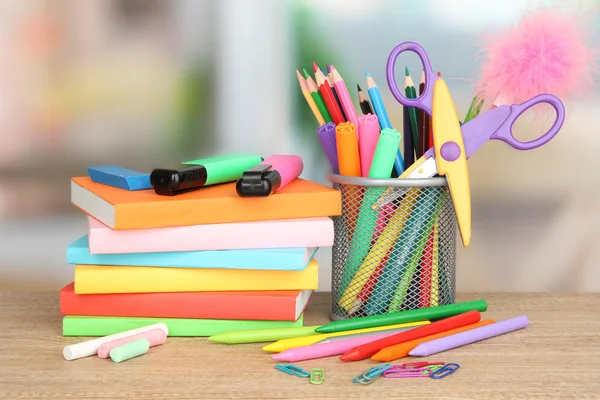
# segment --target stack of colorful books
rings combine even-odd
[[[334,235],[333,222],[329,217],[341,214],[341,196],[339,191],[302,179],[297,179],[279,192],[266,198],[242,198],[237,195],[234,183],[211,186],[176,196],[158,196],[151,189],[131,191],[94,182],[88,177],[77,177],[71,181],[72,203],[87,214],[89,227],[87,234],[70,245],[67,251],[67,263],[75,265],[74,281],[62,289],[60,297],[64,336],[103,336],[163,321],[169,327],[169,336],[209,336],[233,330],[298,327],[303,325],[303,312],[313,291],[318,288],[318,264],[314,258],[319,248],[333,245]]]

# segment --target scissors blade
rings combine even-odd
[[[467,161],[460,124],[457,115],[450,93],[443,79],[438,78],[434,85],[432,124],[434,140],[435,157],[439,174],[446,176],[454,206],[463,244],[466,248],[470,244],[471,228],[471,209],[470,190]]]

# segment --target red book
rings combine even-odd
[[[194,292],[164,293],[99,294],[74,294],[74,283],[70,283],[60,291],[60,311],[62,315],[107,316],[173,318],[224,319],[249,320],[281,320],[296,321],[305,309],[312,292],[311,290],[299,291]]]

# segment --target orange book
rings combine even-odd
[[[74,292],[74,283],[70,283],[60,291],[60,315],[170,318],[215,319],[254,320],[278,320],[297,321],[304,310],[313,290],[279,291],[205,292],[106,294],[91,294],[79,295]]]
[[[275,220],[314,217],[337,216],[341,215],[341,193],[337,190],[302,179],[297,179],[276,194],[263,198],[242,198],[236,194],[235,182],[207,187],[175,196],[162,196],[155,194],[153,190],[129,191],[93,182],[89,177],[78,177],[71,180],[71,200],[74,205],[112,229],[138,229],[254,221]]]

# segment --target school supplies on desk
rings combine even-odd
[[[137,340],[141,339],[145,339],[149,342],[149,347],[157,346],[166,343],[167,333],[160,329],[154,329],[149,331],[140,333],[126,337],[121,339],[117,339],[101,345],[100,346],[97,353],[99,358],[105,359],[110,357],[110,353],[112,349]]]
[[[185,162],[182,165],[171,168],[157,168],[153,170],[150,176],[150,181],[156,194],[166,196],[171,196],[199,189],[203,187],[223,183],[236,181],[242,174],[246,170],[257,165],[263,161],[262,157],[255,155],[244,155],[236,154],[208,158]]]
[[[374,327],[378,327],[395,324],[423,320],[433,320],[445,318],[474,310],[481,312],[485,312],[488,306],[486,301],[482,299],[464,302],[423,309],[418,309],[392,313],[357,318],[331,322],[316,329],[317,332],[324,333],[330,333]]]
[[[110,254],[90,254],[87,235],[72,243],[67,249],[67,263],[79,265],[103,265],[178,268],[195,268],[269,270],[276,270],[299,271],[304,270],[317,253],[318,249],[302,247],[292,248],[217,250],[173,252]]]
[[[313,67],[315,74],[315,78],[317,87],[319,88],[319,92],[328,111],[331,116],[332,121],[337,125],[341,123],[346,121],[342,113],[341,109],[335,96],[330,86],[327,78],[313,61]]]
[[[341,76],[335,67],[331,64],[331,75],[335,89],[337,94],[343,111],[345,116],[345,119],[353,124],[357,127],[357,133],[360,133],[357,116],[352,100],[345,83]]]
[[[141,333],[151,331],[155,329],[161,329],[167,334],[169,333],[169,329],[165,323],[155,323],[153,324],[146,324],[136,328],[117,332],[109,335],[71,345],[65,346],[63,350],[63,357],[67,360],[73,360],[86,357],[97,354],[98,348],[103,344],[105,344],[115,340],[121,339]]]
[[[499,322],[442,338],[433,340],[420,344],[410,351],[409,355],[422,357],[456,348],[461,346],[504,334],[527,327],[529,322],[527,316],[521,316]]]
[[[484,326],[492,324],[496,321],[493,320],[485,320],[472,324],[445,331],[432,335],[420,338],[406,342],[382,348],[370,358],[375,361],[387,362],[408,356],[410,351],[411,351],[419,345],[426,342],[440,338],[475,329]]]
[[[272,352],[281,352],[291,348],[310,345],[331,337],[335,337],[346,336],[370,332],[386,331],[392,329],[398,329],[407,328],[412,329],[428,325],[430,321],[416,321],[414,322],[400,324],[396,324],[384,327],[377,327],[361,329],[351,331],[335,333],[323,334],[279,340],[263,347],[263,351]]]
[[[393,335],[398,332],[392,331],[384,331],[381,333],[375,332],[366,336],[343,339],[346,337],[340,337],[342,340],[331,342],[320,342],[310,345],[291,348],[271,356],[273,360],[290,362],[294,362],[312,359],[327,357],[342,354],[357,346],[384,338]]]
[[[240,330],[230,331],[208,337],[208,340],[213,342],[229,344],[254,343],[270,342],[284,339],[317,335],[314,329],[319,326],[307,326],[306,327],[280,328],[247,330]]]
[[[332,246],[334,239],[333,221],[327,217],[321,217],[245,222],[143,229],[117,230],[111,229],[94,218],[88,216],[88,241],[89,253],[96,254],[148,253],[220,250],[263,249],[326,247]]]
[[[341,195],[339,191],[322,185],[299,178],[280,191],[277,195],[252,201],[238,196],[235,190],[235,182],[211,186],[176,196],[158,196],[152,190],[126,191],[93,182],[88,177],[78,177],[71,180],[71,200],[74,205],[112,229],[141,229],[186,226],[202,224],[213,224],[312,217],[327,217],[341,214]]]
[[[293,155],[273,155],[266,159],[262,163],[243,172],[242,177],[237,181],[236,188],[237,193],[242,197],[266,197],[279,191],[284,188],[290,183],[299,177],[303,169],[303,163],[300,157]]]
[[[305,99],[317,121],[320,127],[326,123],[326,122],[315,101],[313,96],[312,97],[305,78],[301,74],[297,69],[296,72],[297,76],[301,89],[301,91]]]
[[[92,181],[126,190],[143,190],[152,189],[152,186],[150,182],[150,174],[139,172],[116,166],[100,166],[96,167],[88,167],[88,173]]]
[[[80,295],[74,292],[74,283],[70,283],[60,291],[60,315],[80,315],[138,317],[155,317],[217,319],[263,320],[279,320],[296,321],[305,309],[312,294],[312,290],[285,291],[281,290],[267,291],[242,291],[188,292],[89,294]]]
[[[153,324],[162,323],[168,327],[168,337],[200,337],[216,335],[224,332],[236,330],[282,328],[302,327],[303,323],[303,316],[296,321],[257,321],[241,320],[209,319],[163,318],[119,317],[84,316],[64,316],[63,321],[63,336],[98,336],[111,335],[129,329],[142,327]]]
[[[318,286],[318,263],[313,259],[303,271],[210,269],[180,268],[161,268],[137,266],[133,267],[123,266],[75,265],[75,293],[80,294],[177,292],[214,291],[283,290],[316,290]]]
[[[479,322],[481,318],[479,311],[471,311],[437,321],[427,325],[394,335],[372,342],[354,348],[343,354],[339,359],[343,361],[359,361],[371,357],[383,348],[445,331]]]
[[[317,85],[313,79],[305,69],[303,69],[303,74],[306,80],[306,83],[308,90],[310,93],[326,124],[333,121],[327,109],[319,92]]]
[[[132,342],[130,342],[114,348],[110,352],[110,357],[115,363],[119,363],[142,355],[147,353],[150,347],[150,343],[147,339],[143,338]]]

